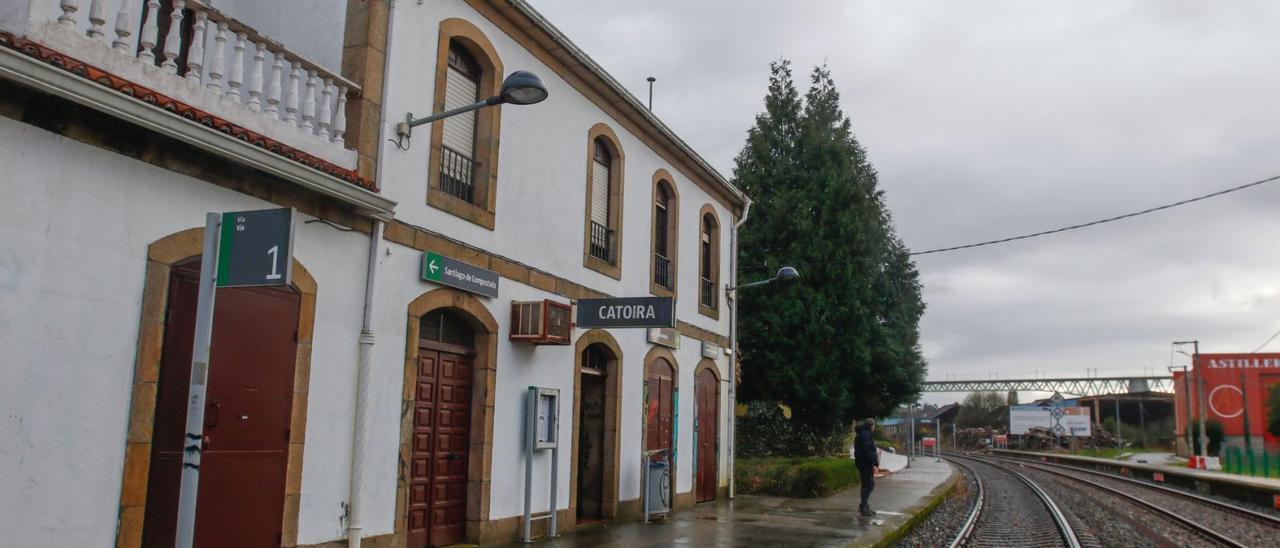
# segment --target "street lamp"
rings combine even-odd
[[[1198,340],[1193,340],[1189,341],[1175,341],[1171,344],[1177,346],[1189,344],[1193,345],[1193,354],[1189,355],[1192,359],[1192,370],[1195,374],[1198,394],[1198,401],[1197,410],[1199,417],[1198,421],[1199,425],[1199,437],[1200,446],[1199,457],[1206,457],[1208,440],[1205,424],[1205,416],[1207,413],[1204,390],[1203,372],[1196,362],[1198,361]],[[1184,351],[1179,350],[1176,352],[1187,355]]]
[[[512,73],[503,81],[499,94],[466,106],[415,119],[411,113],[407,113],[405,121],[396,125],[396,132],[399,138],[397,144],[402,149],[407,150],[407,145],[402,145],[403,141],[411,137],[412,129],[414,127],[485,107],[502,104],[527,105],[538,103],[548,98],[548,90],[537,75],[529,71],[520,70]]]
[[[787,282],[797,280],[800,276],[798,272],[795,268],[788,266],[783,266],[777,272],[775,276],[768,279],[742,284],[732,287],[726,287],[726,293],[727,295],[736,291],[736,290],[765,285],[769,284],[776,281],[782,281]],[[732,296],[729,298],[732,300]]]
[[[736,285],[725,289],[726,301],[730,308],[730,342],[731,362],[728,369],[730,374],[729,390],[731,403],[733,410],[730,414],[728,443],[729,459],[729,498],[734,498],[736,493],[734,475],[734,459],[733,452],[735,435],[736,415],[736,368],[738,357],[738,352],[736,330],[736,292],[741,289],[766,285],[776,281],[790,282],[798,279],[800,275],[796,269],[790,266],[782,266],[774,276],[768,279]]]

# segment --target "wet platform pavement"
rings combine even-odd
[[[823,499],[794,499],[740,494],[735,500],[701,504],[692,509],[672,514],[668,519],[651,524],[637,523],[601,523],[584,526],[557,538],[536,540],[532,545],[513,544],[509,546],[569,547],[750,546],[871,546],[901,526],[949,484],[954,472],[949,464],[929,458],[914,458],[910,467],[878,479],[870,505],[880,513],[874,519],[857,516],[859,496],[857,487]]]

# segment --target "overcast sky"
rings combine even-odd
[[[647,96],[645,76],[657,77],[654,112],[727,176],[766,91],[769,61],[791,58],[802,84],[813,64],[829,63],[858,137],[876,166],[900,235],[910,248],[921,250],[1032,232],[1137,210],[1280,174],[1280,3],[1261,1],[954,2],[866,1],[620,1],[531,0],[535,7],[640,98]],[[1171,360],[1170,340],[1199,338],[1203,352],[1250,352],[1280,328],[1280,187],[1277,183],[1128,221],[1001,246],[917,257],[928,306],[921,328],[930,379],[1085,375],[1088,367],[1104,375],[1162,373]],[[952,401],[963,395],[933,395],[927,401]]]

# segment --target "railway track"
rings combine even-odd
[[[1185,491],[1129,478],[1077,467],[1058,464],[1033,462],[1019,459],[996,458],[996,460],[1047,473],[1093,490],[1106,493],[1165,518],[1168,522],[1185,529],[1209,544],[1235,547],[1256,546],[1271,546],[1280,541],[1280,519],[1275,516]]]
[[[959,465],[975,478],[978,494],[964,525],[950,544],[951,548],[966,547],[993,547],[1004,548],[1062,546],[1072,548],[1080,548],[1081,544],[1072,525],[1043,488],[1020,472],[999,464],[978,459],[951,455],[944,458]]]

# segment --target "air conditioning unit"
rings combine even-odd
[[[542,345],[570,345],[572,330],[572,309],[569,305],[549,300],[541,301],[512,301],[510,340]]]

